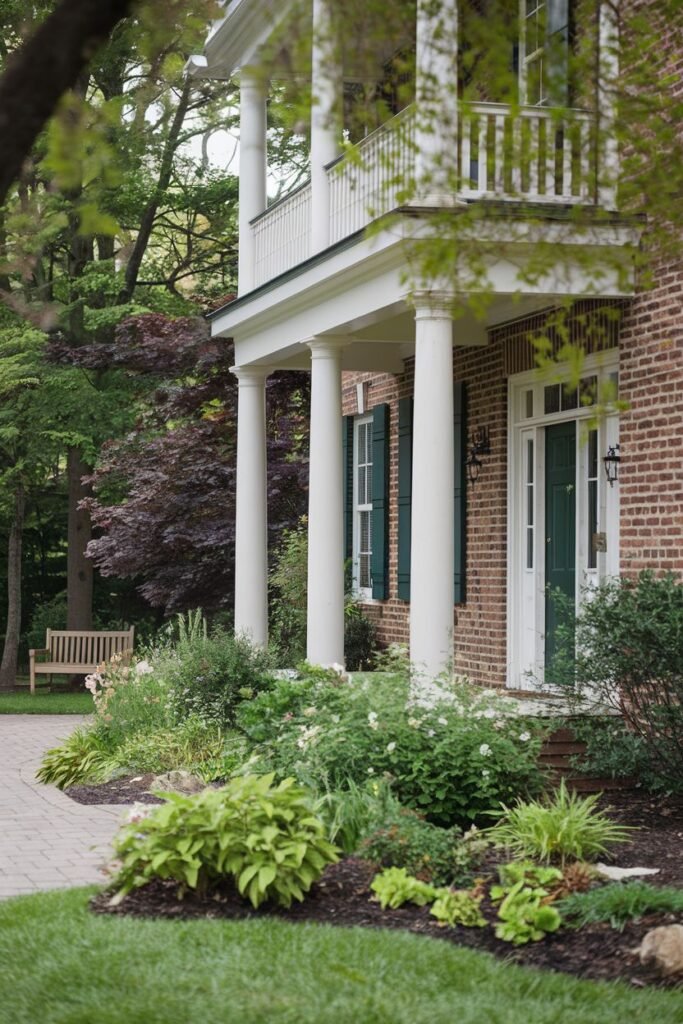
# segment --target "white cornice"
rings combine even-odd
[[[201,59],[191,58],[187,67],[188,72],[198,77],[226,79],[235,71],[253,62],[259,49],[267,40],[286,15],[292,5],[292,0],[233,0],[227,5],[224,16],[214,23],[204,49],[205,65]]]

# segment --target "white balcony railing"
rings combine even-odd
[[[311,185],[309,181],[275,203],[250,223],[254,234],[255,262],[255,286],[257,287],[307,259],[311,253]]]
[[[591,204],[596,201],[595,118],[584,111],[569,111],[564,119],[554,111],[535,107],[511,108],[503,104],[476,103],[462,109],[459,117],[458,145],[452,166],[458,177],[457,197],[466,200],[486,199],[499,201],[550,204]],[[418,207],[414,178],[415,146],[415,117],[413,109],[403,112],[366,138],[355,150],[328,167],[330,198],[330,246],[367,227],[371,222],[409,202]],[[311,254],[311,187],[309,182],[272,206],[252,222],[255,244],[255,287],[305,261]]]

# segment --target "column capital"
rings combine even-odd
[[[456,296],[452,291],[445,289],[422,289],[411,292],[410,300],[415,310],[416,319],[452,319]]]
[[[235,365],[229,369],[238,379],[240,386],[244,385],[248,386],[258,384],[264,381],[273,371],[272,367],[259,365],[247,365],[243,366]]]
[[[318,356],[318,357],[327,355],[335,357],[340,354],[342,350],[352,344],[352,339],[345,336],[330,335],[326,336],[314,337],[304,343],[310,350],[313,357]]]

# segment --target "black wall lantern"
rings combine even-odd
[[[620,459],[620,444],[608,446],[607,454],[603,458],[606,476],[611,488],[618,479]]]
[[[469,442],[469,450],[466,462],[469,480],[474,485],[479,475],[482,464],[480,456],[490,454],[490,440],[488,427],[482,427],[470,435]]]

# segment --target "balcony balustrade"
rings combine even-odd
[[[509,203],[568,205],[592,205],[598,201],[595,120],[593,114],[578,110],[564,111],[534,107],[512,108],[504,104],[477,103],[460,106],[457,149],[453,161],[453,198],[466,201],[487,200]],[[416,122],[414,109],[408,108],[327,167],[330,196],[329,245],[333,245],[365,228],[379,217],[407,205],[420,207],[419,194],[414,177]],[[311,255],[311,184],[307,182],[251,221],[255,247],[255,288],[307,260]]]

